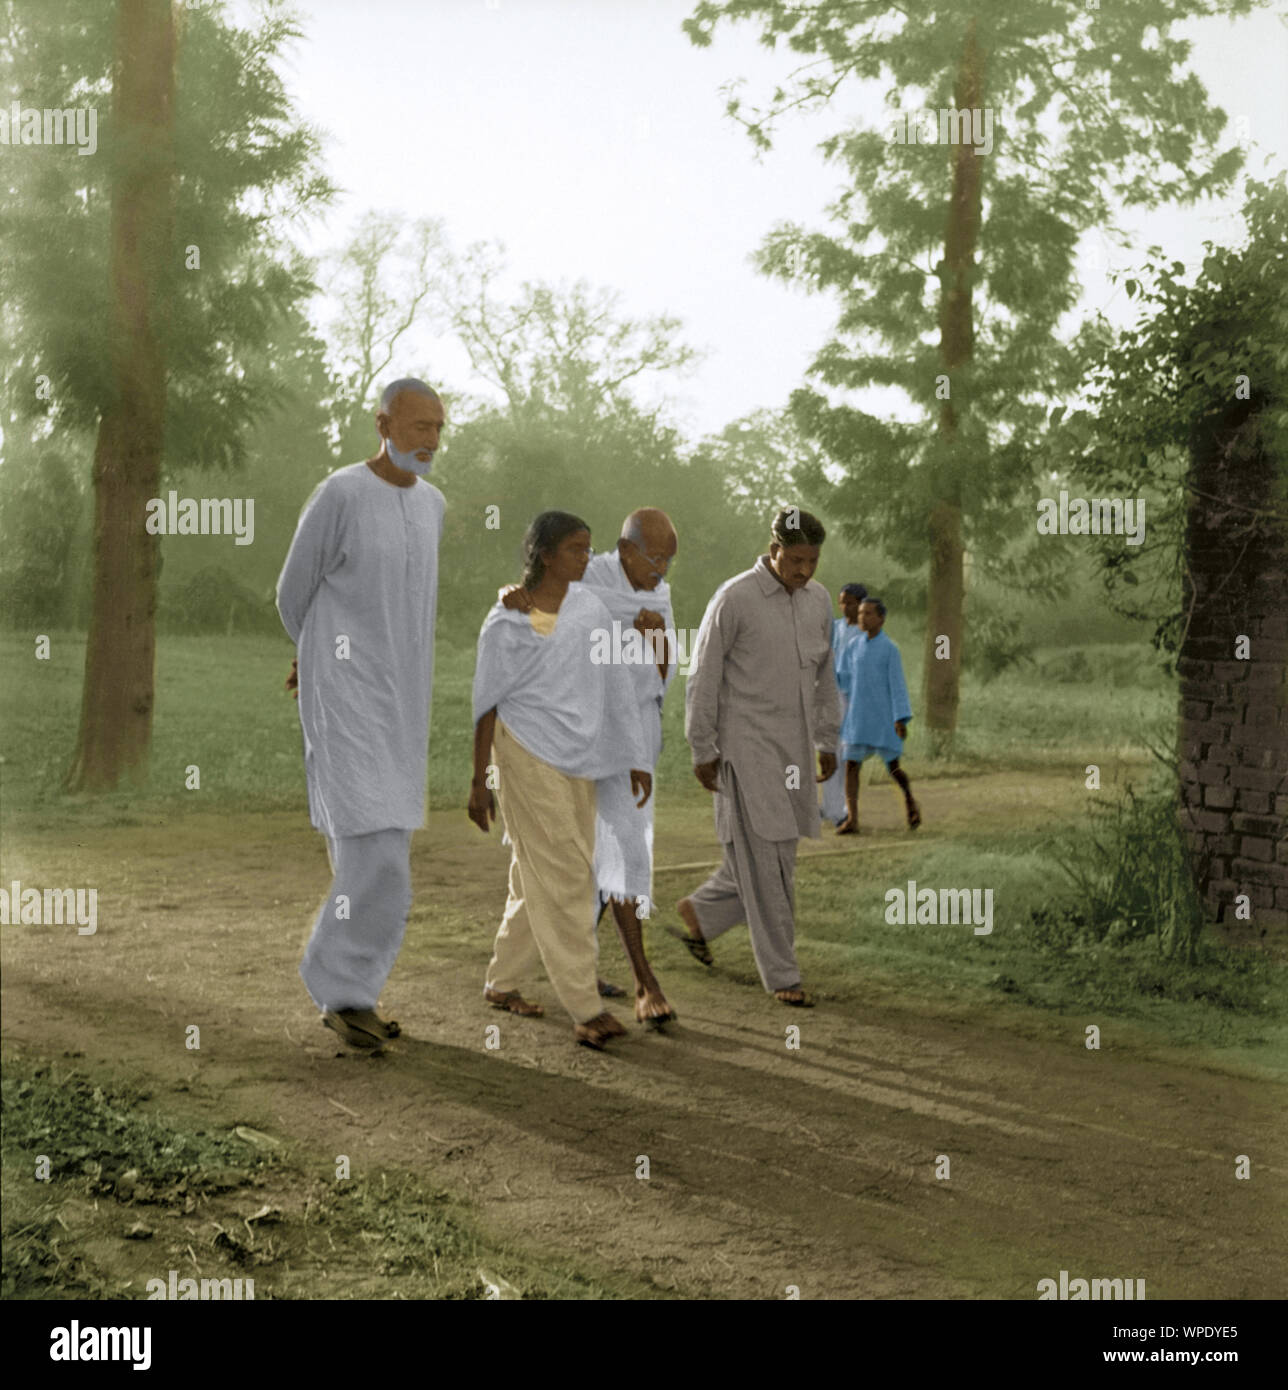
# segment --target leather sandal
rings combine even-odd
[[[364,1030],[391,1039],[399,1037],[402,1032],[398,1021],[384,1019],[374,1010],[345,1009],[337,1012],[351,1024]]]
[[[673,927],[666,927],[667,933],[682,942],[690,952],[693,957],[705,966],[710,967],[714,966],[714,959],[706,942],[693,937],[687,933]]]
[[[540,1017],[545,1015],[543,1006],[526,1001],[518,991],[501,992],[484,990],[484,999],[494,1008],[511,1012],[517,1015],[531,1017]]]
[[[354,1020],[353,1015],[363,1011],[344,1010],[339,1012],[327,1010],[322,1013],[322,1024],[335,1032],[349,1045],[361,1049],[373,1051],[382,1049],[388,1040],[387,1035],[363,1026]]]

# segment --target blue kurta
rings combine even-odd
[[[838,825],[846,816],[844,788],[845,771],[843,754],[838,746],[837,753],[838,764],[835,772],[822,785],[822,817]],[[833,620],[831,638],[835,672],[841,692],[841,713],[843,718],[848,706],[839,666],[841,656],[852,641],[864,634],[858,624],[850,624],[844,616]]]
[[[838,684],[849,701],[841,732],[842,745],[876,751],[888,762],[901,754],[902,745],[894,726],[897,721],[911,720],[911,709],[898,646],[881,630],[874,636],[862,635],[845,648],[838,661]]]

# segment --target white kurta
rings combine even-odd
[[[299,705],[312,824],[334,840],[387,829],[417,829],[424,824],[428,733],[432,684],[439,545],[445,503],[440,490],[423,480],[406,489],[383,481],[363,462],[338,469],[321,482],[305,505],[278,583],[277,606],[286,630],[298,647]]]
[[[600,893],[611,897],[652,900],[653,817],[656,789],[642,808],[637,805],[628,776],[618,776],[598,781],[594,871]],[[662,614],[667,631],[674,631],[674,619],[669,587],[663,580],[653,589],[635,589],[623,570],[617,550],[593,557],[581,581],[603,601],[612,619],[621,624],[623,634],[634,631],[633,623],[641,608]],[[666,681],[662,680],[655,659],[629,665],[640,727],[648,752],[648,760],[638,766],[653,772],[662,748],[661,702],[676,672],[676,652],[672,649]]]

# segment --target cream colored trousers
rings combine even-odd
[[[569,777],[527,752],[498,718],[495,727],[492,757],[498,772],[498,800],[503,821],[512,845],[508,899],[486,976],[487,990],[510,992],[535,973],[540,961],[561,1003],[575,1023],[585,1023],[604,1012],[597,988],[597,951],[594,927],[596,892],[594,869],[596,786],[592,780]]]

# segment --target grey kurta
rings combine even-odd
[[[299,705],[312,824],[334,840],[389,829],[418,829],[424,824],[428,730],[432,683],[438,556],[444,508],[442,492],[424,480],[404,489],[384,481],[362,462],[339,469],[320,482],[304,508],[278,583],[277,604],[285,628],[298,647]]]
[[[695,765],[718,760],[734,767],[741,801],[755,835],[766,841],[820,836],[814,750],[835,751],[841,710],[831,647],[831,600],[826,588],[811,580],[801,591],[789,592],[768,568],[768,556],[762,556],[756,566],[722,585],[709,604],[700,627],[686,689],[686,733]],[[734,838],[734,811],[729,798],[717,792],[714,799],[717,838],[726,844]]]

